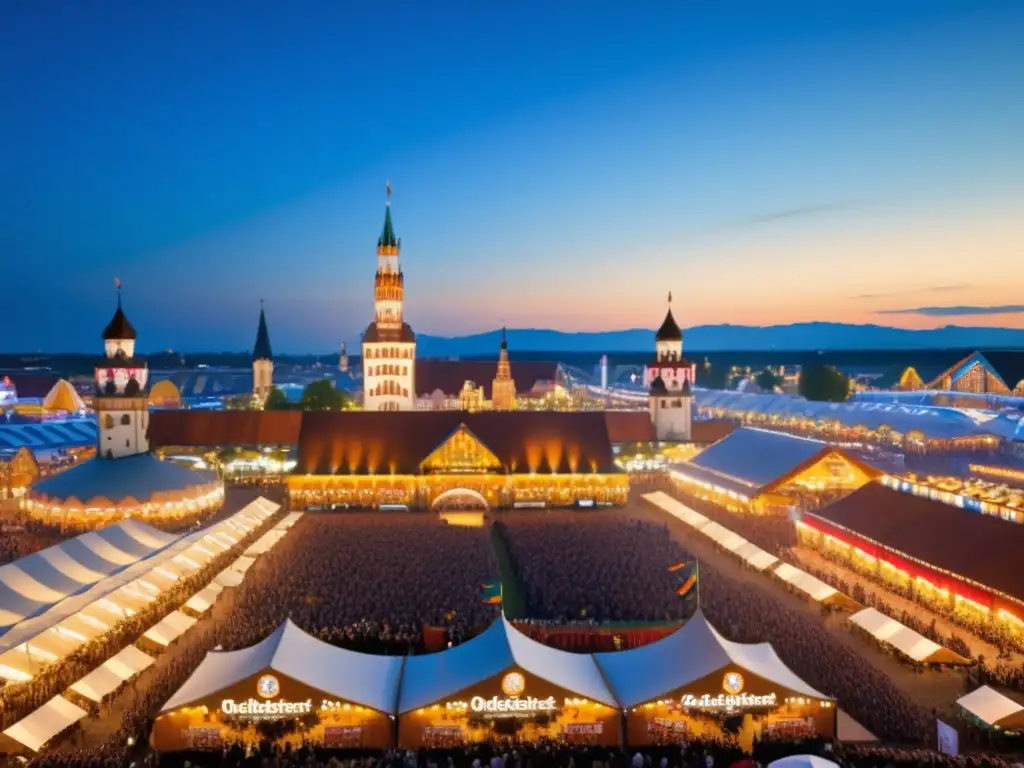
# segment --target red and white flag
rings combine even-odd
[[[390,184],[390,180],[386,181],[386,193],[389,198],[392,194],[392,188]]]

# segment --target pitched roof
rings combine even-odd
[[[652,420],[649,411],[623,411],[610,410],[603,412],[610,441],[614,443],[644,443],[653,442],[655,438]]]
[[[474,639],[439,653],[408,657],[403,677],[398,709],[400,715],[437,702],[515,667],[577,695],[617,708],[618,704],[592,655],[571,653],[550,647],[529,638],[502,617]]]
[[[662,324],[656,333],[656,341],[682,341],[682,333],[674,318],[670,307]]]
[[[693,421],[691,425],[691,441],[697,443],[715,443],[723,439],[734,432],[737,428],[734,422],[726,419],[719,419],[715,420],[705,420]]]
[[[740,428],[683,464],[708,470],[727,479],[731,479],[746,487],[747,492],[764,487],[792,473],[808,462],[833,450],[831,446],[824,443],[783,433],[751,428]]]
[[[27,423],[0,424],[0,449],[26,447],[34,451],[91,445],[96,444],[97,434],[97,423],[93,418]]]
[[[418,474],[422,462],[463,424],[499,459],[505,472],[617,472],[603,413],[597,412],[546,412],[524,411],[471,413],[458,411],[375,412],[346,411],[342,412],[310,412],[303,414],[296,474],[360,474],[373,473]]]
[[[630,650],[595,654],[598,663],[624,709],[633,707],[677,691],[684,686],[730,666],[734,666],[794,693],[819,699],[831,698],[808,685],[783,663],[769,643],[741,644],[727,640],[718,633],[698,609],[682,628],[658,641]]]
[[[254,360],[272,360],[272,351],[264,311],[261,307],[258,325],[258,330],[252,356]]]
[[[393,713],[403,664],[403,657],[365,654],[330,645],[307,634],[288,619],[263,641],[244,649],[227,652],[210,652],[181,687],[162,707],[161,712],[177,709],[210,696],[228,687],[267,670],[271,670],[331,696],[387,714]]]
[[[147,437],[152,447],[177,446],[233,446],[298,445],[303,415],[302,411],[222,411],[200,410],[151,411]]]
[[[31,489],[32,497],[45,497],[51,500],[64,500],[76,498],[83,503],[102,498],[117,503],[130,498],[142,503],[156,494],[201,487],[216,482],[215,474],[189,469],[170,462],[162,461],[147,453],[115,459],[90,459],[34,484]]]
[[[390,205],[386,205],[386,213],[384,225],[381,236],[378,241],[378,247],[398,247],[399,243],[398,239],[395,235],[392,222]]]
[[[471,381],[484,388],[485,400],[492,397],[491,386],[497,372],[498,361],[471,361],[415,360],[415,385],[418,396],[428,396],[439,390],[449,396],[457,396],[466,381]],[[560,365],[556,362],[536,362],[511,360],[510,364],[511,374],[518,395],[528,394],[539,381],[559,381],[561,377]]]
[[[136,339],[136,332],[123,311],[119,296],[118,301],[118,305],[113,317],[104,330],[102,336],[103,340],[132,340]]]
[[[966,510],[925,497],[903,492],[878,483],[870,483],[848,496],[808,516],[812,525],[816,519],[833,524],[923,562],[999,591],[1024,602],[1024,574],[1018,566],[1020,554],[1024,549],[1024,525],[1004,521],[996,517]]]
[[[363,343],[387,342],[391,341],[408,343],[409,342],[415,342],[416,338],[415,334],[407,323],[403,323],[401,329],[395,330],[378,328],[376,322],[372,322],[368,327],[363,336]]]
[[[984,357],[1012,392],[1017,384],[1024,380],[1024,350],[986,350],[981,352]]]

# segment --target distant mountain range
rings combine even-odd
[[[759,350],[808,351],[822,350],[963,349],[1024,348],[1024,329],[949,326],[927,330],[912,330],[881,326],[822,322],[769,326],[707,325],[684,329],[684,348],[688,351],[755,351]],[[586,333],[573,333],[541,329],[515,329],[507,331],[508,345],[514,350],[540,352],[569,352],[592,353],[640,352],[652,350],[654,345],[654,330],[644,329]],[[417,355],[427,357],[493,355],[500,344],[501,331],[452,338],[418,335]]]

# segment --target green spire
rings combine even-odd
[[[386,207],[386,214],[384,226],[382,233],[378,241],[378,247],[398,247],[399,242],[395,235],[392,222],[389,202]]]

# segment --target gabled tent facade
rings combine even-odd
[[[440,653],[408,658],[398,704],[400,746],[410,748],[441,746],[513,736],[529,740],[549,737],[571,742],[613,746],[621,743],[621,723],[618,703],[592,655],[567,653],[544,645],[527,637],[502,618],[473,640]]]
[[[763,429],[745,427],[737,430],[689,460],[671,466],[671,478],[684,490],[736,510],[765,514],[786,510],[800,494],[825,492],[836,493],[852,492],[882,475],[881,471],[824,442]]]
[[[803,681],[783,663],[769,643],[741,644],[725,640],[698,611],[680,630],[657,642],[628,651],[596,654],[597,661],[626,713],[626,741],[631,745],[673,742],[687,736],[721,736],[720,718],[741,717],[740,740],[758,738],[780,730],[835,737],[836,710],[832,699]]]
[[[288,620],[273,633],[255,646],[236,651],[209,653],[196,670],[163,707],[151,734],[151,745],[162,752],[216,746],[232,740],[236,734],[266,721],[299,719],[311,727],[307,736],[327,746],[344,747],[386,748],[392,745],[392,715],[397,698],[403,658],[363,654],[331,646],[305,633]]]

